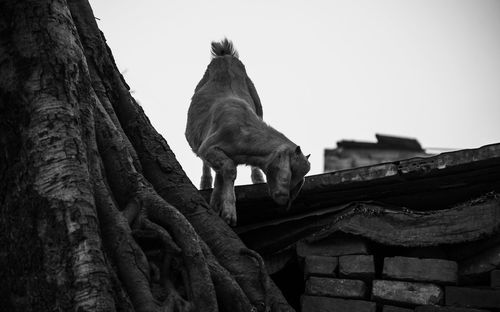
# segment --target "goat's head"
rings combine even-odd
[[[292,202],[298,195],[305,181],[304,176],[310,171],[310,164],[308,160],[309,156],[305,156],[302,152],[299,146],[292,148],[286,148],[280,149],[274,153],[272,158],[265,169],[270,195],[277,204],[284,206],[286,205],[287,211],[290,207]]]

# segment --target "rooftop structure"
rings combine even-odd
[[[364,142],[344,140],[337,142],[337,148],[333,149],[325,149],[324,164],[324,171],[326,172],[376,164],[386,162],[415,157],[427,157],[433,155],[427,153],[416,139],[376,134],[377,142]]]

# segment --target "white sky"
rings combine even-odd
[[[227,37],[233,41],[261,98],[266,121],[301,146],[304,153],[311,153],[312,175],[323,171],[323,149],[335,147],[336,142],[343,139],[374,141],[375,133],[398,135],[417,138],[424,147],[474,148],[487,144],[500,142],[500,1],[472,0],[406,0],[378,1],[372,0],[234,1],[186,1],[90,0],[94,13],[120,68],[138,100],[155,127],[166,139],[189,177],[198,186],[202,163],[191,151],[184,137],[185,126],[190,99],[210,60],[210,42]],[[240,169],[237,184],[250,183],[248,169]]]

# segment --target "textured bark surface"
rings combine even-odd
[[[130,95],[128,87],[119,73],[87,1],[11,1],[0,1],[0,280],[0,306],[10,311],[70,311],[293,311],[268,276],[260,256],[245,246],[231,229],[211,211],[183,171],[167,143],[153,128],[141,108]]]

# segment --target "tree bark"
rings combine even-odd
[[[213,212],[185,174],[167,143],[154,129],[141,108],[132,97],[97,26],[90,6],[86,0],[64,0],[26,1],[5,0],[0,2],[0,224],[1,306],[13,311],[77,310],[90,311],[293,311],[266,273],[263,262],[258,254],[246,248],[236,234]]]

